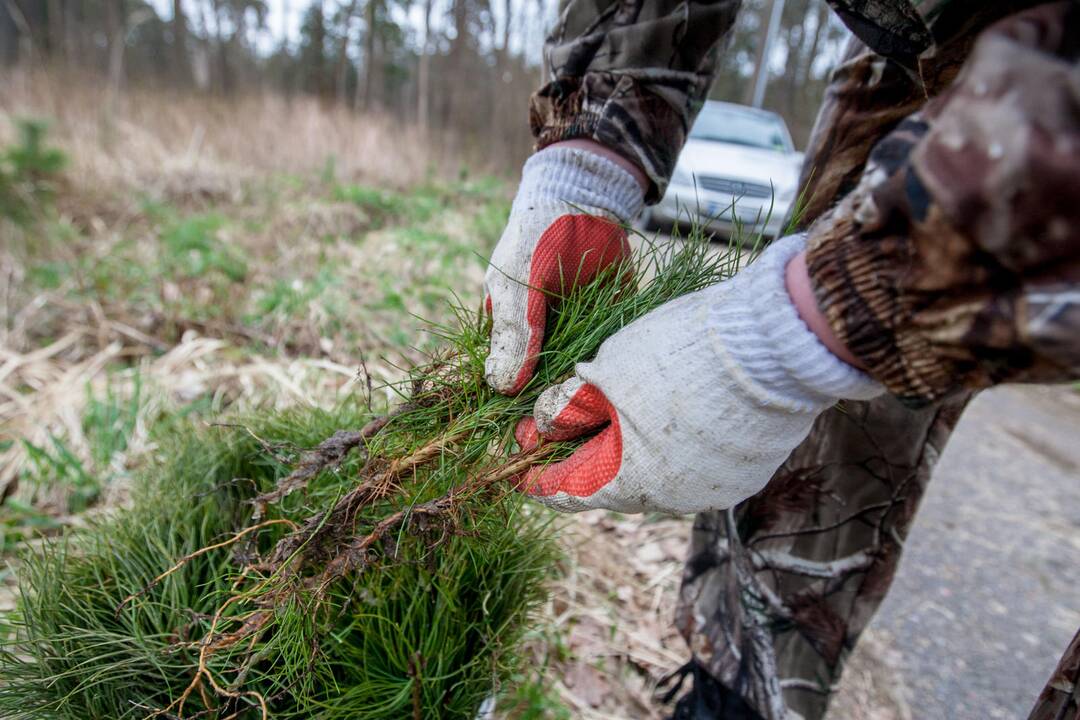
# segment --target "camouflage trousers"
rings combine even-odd
[[[675,621],[694,655],[685,672],[694,671],[694,689],[679,701],[676,719],[813,719],[822,717],[845,660],[887,592],[899,562],[904,540],[937,461],[971,394],[915,410],[887,395],[870,402],[845,402],[820,416],[807,439],[791,456],[763,492],[731,510],[701,514],[696,518]],[[930,94],[953,78],[966,49],[955,46],[936,63],[927,63],[933,72],[920,77],[853,43],[832,81],[809,144],[803,183],[808,189],[807,223],[825,211],[849,190],[861,172],[871,147],[903,118],[920,108]],[[1080,719],[1080,636],[1078,632],[1031,713],[1031,720]]]

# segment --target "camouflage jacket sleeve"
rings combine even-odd
[[[1080,378],[1080,64],[1080,21],[1077,1],[1040,6],[998,23],[983,34],[955,82],[878,143],[856,188],[809,229],[808,265],[817,298],[836,333],[892,393],[913,405],[937,400],[960,388],[978,388],[1005,381],[1055,382]]]
[[[733,24],[742,0],[568,0],[545,46],[545,57],[551,81],[533,95],[530,106],[530,124],[539,148],[564,139],[587,138],[596,140],[639,164],[652,181],[648,199],[656,202],[663,193],[689,129],[712,82],[721,42]]]

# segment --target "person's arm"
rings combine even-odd
[[[491,387],[508,394],[518,393],[530,380],[544,339],[547,309],[575,284],[585,283],[605,267],[629,259],[625,227],[639,213],[645,199],[660,199],[690,126],[712,81],[719,42],[732,25],[740,0],[617,2],[613,0],[570,0],[546,46],[546,59],[554,79],[532,97],[530,118],[539,149],[526,164],[507,226],[494,251],[485,278],[486,302],[493,318],[491,348],[486,364],[486,377]]]
[[[1076,3],[1056,3],[1015,15],[984,32],[954,85],[878,144],[857,188],[808,230],[807,277],[835,339],[889,391],[913,405],[934,401],[959,388],[978,388],[1008,381],[1056,382],[1080,378],[1080,64],[1080,25]]]
[[[569,0],[545,45],[545,59],[551,81],[535,93],[530,104],[530,123],[539,150],[563,140],[590,139],[615,152],[643,170],[650,184],[646,200],[655,203],[663,194],[690,127],[712,83],[722,42],[733,24],[742,0],[657,0],[626,2],[611,0]]]

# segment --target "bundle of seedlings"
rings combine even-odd
[[[627,282],[627,268],[614,268],[557,303],[535,379],[518,397],[498,396],[483,381],[490,323],[485,314],[459,310],[457,326],[435,328],[446,348],[396,388],[400,398],[381,414],[371,409],[370,393],[333,411],[300,410],[174,432],[138,480],[129,509],[29,553],[20,561],[18,609],[0,624],[0,716],[14,720],[302,718],[344,719],[473,718],[486,698],[498,692],[521,666],[521,642],[556,560],[550,514],[515,491],[514,481],[528,466],[565,457],[574,447],[551,442],[524,454],[514,446],[513,429],[543,389],[566,378],[577,361],[590,359],[607,336],[666,301],[722,280],[737,269],[740,253],[715,254],[701,240],[647,247],[633,258],[637,282]]]

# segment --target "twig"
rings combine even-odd
[[[448,447],[464,437],[467,432],[463,430],[440,437],[415,451],[411,455],[393,460],[384,470],[374,473],[345,495],[328,511],[318,513],[308,518],[297,532],[280,540],[274,550],[270,561],[273,566],[278,567],[294,557],[301,547],[308,545],[308,556],[321,549],[326,542],[349,532],[354,519],[359,510],[386,495],[394,488],[397,478],[405,472],[412,470],[437,457]]]
[[[415,651],[409,662],[409,673],[412,677],[413,681],[412,692],[413,720],[423,720],[422,708],[421,677],[421,670],[424,664],[424,660],[420,651]]]
[[[271,455],[274,459],[283,464],[289,464],[289,459],[278,454],[278,449],[284,445],[276,446],[260,437],[248,427],[242,424],[234,423],[214,422],[216,423],[208,423],[208,427],[231,429],[239,429],[243,430],[251,436],[262,447],[264,451]]]

